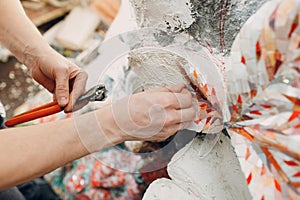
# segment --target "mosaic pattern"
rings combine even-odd
[[[299,27],[300,1],[296,0],[272,1],[267,3],[253,16],[247,22],[236,39],[231,52],[232,66],[228,73],[227,80],[231,115],[231,120],[227,125],[232,132],[243,136],[252,142],[245,144],[239,136],[234,135],[233,142],[239,157],[254,199],[296,199],[300,191],[300,98],[300,84],[299,51],[300,31]]]
[[[268,0],[201,0],[190,0],[193,14],[195,21],[189,28],[185,30],[204,46],[209,47],[214,54],[226,55],[227,57],[230,53],[230,49],[234,40],[236,36],[239,32],[243,24]]]

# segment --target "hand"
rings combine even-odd
[[[61,107],[64,107],[64,112],[70,112],[78,109],[84,105],[74,105],[79,96],[85,91],[85,87],[87,78],[87,74],[74,64],[68,60],[58,53],[53,50],[49,47],[48,49],[34,53],[34,51],[27,53],[27,58],[24,63],[30,69],[32,77],[39,83],[44,86],[47,90],[54,94],[54,99],[56,99]]]
[[[191,93],[184,87],[184,83],[171,88],[160,88],[132,95],[112,103],[111,110],[114,123],[113,128],[116,133],[121,133],[125,138],[125,140],[142,140],[161,141],[166,139],[179,130],[187,128],[194,119],[196,114],[196,110],[193,106],[193,101]]]

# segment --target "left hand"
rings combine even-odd
[[[78,67],[74,64],[58,53],[49,47],[50,48],[46,50],[33,53],[31,52],[27,53],[26,58],[24,64],[30,69],[32,77],[39,83],[44,86],[47,90],[54,94],[54,99],[56,99],[61,107],[64,107],[64,112],[70,112],[79,109],[84,105],[74,105],[79,96],[85,91],[85,87],[87,79],[87,73],[83,71]]]

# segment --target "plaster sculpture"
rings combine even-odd
[[[122,60],[120,70],[112,70],[107,73],[109,77],[120,82],[114,94],[129,94],[153,87],[187,81],[181,74],[184,70],[190,82],[198,84],[199,88],[205,89],[205,83],[210,82],[207,89],[209,100],[213,109],[212,118],[206,116],[206,123],[193,129],[206,134],[195,138],[174,156],[167,169],[171,179],[161,179],[154,182],[145,193],[144,199],[163,199],[167,196],[190,199],[275,199],[296,198],[299,186],[299,136],[299,116],[297,99],[299,92],[299,72],[295,71],[297,67],[298,15],[299,0],[277,1],[221,1],[217,3],[213,1],[173,1],[179,5],[174,5],[169,1],[140,1],[130,0],[137,18],[129,14],[127,20],[135,23],[140,28],[160,28],[161,32],[139,30],[116,37],[119,43],[108,43],[118,45],[118,49],[109,49],[110,45],[106,45],[98,51],[107,56],[109,51],[113,54],[120,55],[130,51],[128,59]],[[203,52],[194,63],[190,52],[185,49],[190,43],[176,40],[177,35],[185,35],[198,43],[195,53]],[[237,156],[230,144],[228,135],[221,132],[223,125],[230,129],[231,141],[235,147]],[[222,102],[222,85],[226,87],[226,103]],[[288,58],[293,65],[286,65],[286,50],[291,50]],[[149,45],[155,48],[145,50],[137,48]],[[118,16],[115,22],[124,23],[125,19]],[[215,77],[209,74],[210,70],[215,70]],[[236,134],[244,135],[248,142]],[[226,108],[230,110],[230,115],[226,115]],[[181,51],[174,51],[178,46]],[[245,27],[241,30],[242,26],[246,21]],[[211,111],[204,113],[209,116]],[[179,65],[183,70],[177,70]],[[129,3],[124,0],[123,5]],[[205,60],[209,62],[204,66]],[[166,52],[171,45],[173,47]],[[246,22],[252,14],[254,15]],[[233,44],[232,52],[230,48]]]

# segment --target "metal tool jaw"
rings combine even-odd
[[[83,94],[77,99],[77,103],[79,103],[86,100],[89,101],[101,101],[105,100],[107,91],[104,85],[103,84],[99,84],[93,87]]]

